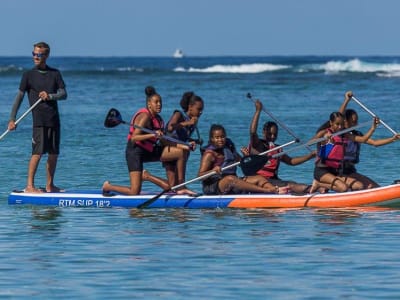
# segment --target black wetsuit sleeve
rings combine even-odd
[[[16,116],[19,109],[21,105],[22,101],[24,97],[24,92],[23,92],[20,90],[19,90],[15,98],[14,103],[12,107],[11,113],[10,116],[10,120],[16,121]]]
[[[67,98],[67,94],[66,89],[62,88],[61,88],[57,90],[57,93],[49,94],[50,101],[51,100],[56,100],[54,101],[61,100],[65,100]]]

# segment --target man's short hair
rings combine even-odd
[[[39,43],[35,43],[34,46],[35,47],[42,49],[44,49],[47,56],[48,55],[50,54],[50,47],[47,43],[43,42],[37,42]]]

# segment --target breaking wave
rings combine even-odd
[[[197,68],[191,67],[187,68],[179,67],[175,68],[174,71],[179,72],[188,72],[211,73],[259,73],[276,71],[290,68],[292,66],[286,65],[273,64],[257,63],[252,64],[228,65],[223,65],[219,64],[208,67],[202,68]]]
[[[400,63],[384,63],[368,62],[358,59],[353,59],[346,61],[329,61],[323,64],[318,65],[314,65],[314,69],[323,71],[328,74],[333,73],[345,72],[368,73],[377,73],[377,76],[394,77],[400,76]]]

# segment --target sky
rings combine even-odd
[[[171,56],[176,48],[181,48],[187,56],[274,55],[400,55],[400,1],[394,0],[186,0],[0,0],[0,56],[22,56],[29,55],[35,42],[44,41],[50,43],[52,56]]]

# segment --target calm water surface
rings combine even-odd
[[[30,148],[31,121],[29,117],[22,121],[18,129],[0,141],[0,299],[189,299],[398,299],[400,295],[399,230],[400,212],[397,208],[379,209],[368,208],[331,210],[321,209],[277,210],[150,210],[132,211],[121,209],[21,207],[7,205],[7,195],[13,188],[24,188]],[[339,109],[345,91],[350,89],[388,124],[399,131],[398,91],[400,70],[397,57],[369,57],[356,59],[343,57],[223,57],[219,58],[187,58],[183,60],[164,58],[52,58],[49,64],[62,70],[70,97],[60,107],[62,122],[62,148],[56,178],[58,185],[67,188],[99,188],[105,179],[127,185],[127,172],[124,159],[124,151],[127,128],[123,126],[105,130],[103,123],[107,111],[112,107],[119,109],[126,120],[144,104],[144,86],[153,84],[164,98],[163,117],[168,119],[185,90],[194,90],[204,98],[206,106],[199,127],[205,141],[210,123],[222,123],[238,147],[248,142],[248,128],[255,106],[244,96],[249,92],[263,101],[267,108],[303,140],[312,136],[318,126],[328,118],[330,112]],[[371,176],[383,186],[399,178],[399,142],[378,148],[363,145],[360,171]],[[12,103],[23,70],[32,66],[29,58],[0,58],[0,131],[5,130]],[[296,167],[281,166],[281,177],[304,182],[311,182],[313,163],[309,162]],[[190,157],[187,180],[196,177],[200,156],[197,150]],[[44,164],[40,165],[37,176],[37,186],[44,186]],[[283,144],[293,138],[281,128],[278,141]],[[145,167],[161,176],[165,173],[156,163]],[[361,123],[371,118],[354,103],[350,106],[359,110]],[[391,136],[385,128],[378,128],[375,138]],[[152,185],[144,185],[145,190],[157,190]],[[200,184],[194,183],[191,188],[200,191]],[[27,109],[25,98],[20,114]],[[259,123],[270,119],[264,114]]]

